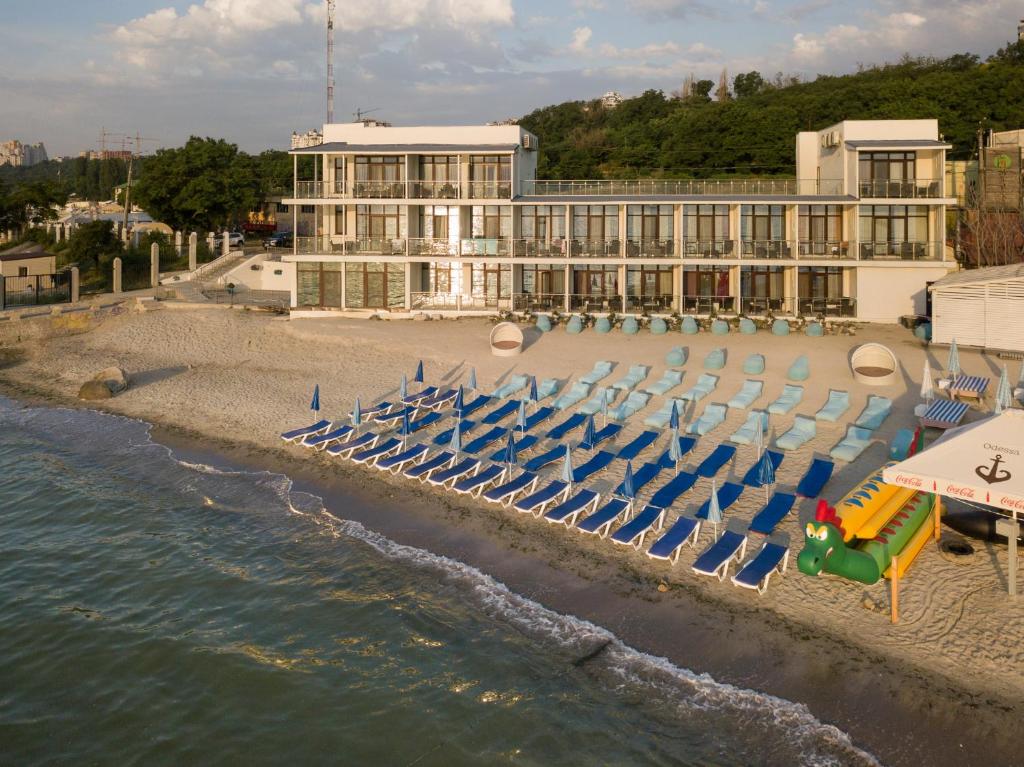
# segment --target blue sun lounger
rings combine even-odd
[[[408,465],[415,462],[418,462],[424,458],[429,448],[426,444],[419,443],[410,446],[406,449],[394,455],[382,458],[376,462],[375,466],[378,470],[385,471],[391,471],[395,474],[399,473]]]
[[[814,414],[815,420],[822,420],[830,422],[837,422],[842,415],[850,408],[850,400],[848,392],[837,390],[830,390],[827,400],[824,406]]]
[[[655,462],[644,463],[635,473],[633,479],[634,493],[637,494],[648,484],[656,478],[663,468],[659,463]],[[619,496],[624,496],[624,483],[620,483],[614,491],[614,495]]]
[[[457,481],[470,474],[475,474],[480,468],[483,462],[479,459],[470,457],[467,457],[445,469],[434,473],[427,477],[425,481],[434,486],[444,487],[447,484],[453,484]]]
[[[437,434],[432,440],[434,445],[445,447],[450,443],[455,427],[452,427]],[[466,419],[459,422],[460,435],[464,437],[468,433],[472,431],[478,424],[478,422]]]
[[[767,409],[768,413],[778,415],[784,415],[791,411],[802,399],[804,391],[802,386],[790,384],[785,384],[781,395],[774,401],[768,405]]]
[[[705,458],[694,472],[699,476],[709,478],[715,476],[722,467],[735,456],[736,448],[734,445],[719,444],[714,451]]]
[[[350,460],[356,464],[361,464],[374,465],[377,460],[382,457],[386,457],[399,451],[402,447],[402,442],[400,439],[391,437],[365,450],[359,451],[351,455]]]
[[[728,401],[727,407],[731,409],[745,409],[751,406],[756,399],[760,397],[763,391],[763,382],[759,380],[751,380],[747,379],[743,384],[739,392]]]
[[[589,443],[581,441],[579,447],[588,450],[592,450],[605,441],[612,439],[618,435],[623,428],[621,424],[609,424],[595,431],[593,441]]]
[[[626,514],[631,506],[631,502],[618,498],[613,498],[603,506],[578,524],[577,530],[587,534],[594,534],[601,538],[607,537],[611,527],[619,518]]]
[[[525,426],[521,428],[518,426],[514,427],[516,431],[523,433],[532,429],[537,425],[543,422],[552,416],[555,411],[553,407],[540,407],[532,414],[528,415],[525,421]]]
[[[720,508],[723,513],[741,496],[745,488],[743,485],[730,482],[726,482],[717,488],[717,496]],[[695,516],[700,519],[707,521],[710,502],[709,498],[699,508]]]
[[[347,441],[330,446],[326,450],[327,453],[333,456],[345,458],[360,450],[367,449],[375,445],[380,438],[380,435],[373,432],[367,432]]]
[[[606,377],[612,372],[613,364],[607,361],[597,361],[592,370],[579,378],[579,382],[584,384],[591,385],[595,384]]]
[[[483,498],[489,502],[496,503],[506,506],[510,506],[516,497],[523,493],[531,493],[536,487],[539,478],[535,473],[524,471],[517,476],[492,489],[488,490],[483,494]]]
[[[645,392],[634,391],[629,393],[625,400],[616,407],[609,409],[608,418],[615,421],[623,421],[645,407],[646,407],[650,399],[650,395]]]
[[[451,489],[454,493],[461,495],[470,495],[474,497],[479,497],[485,489],[496,484],[503,482],[509,468],[499,464],[491,464],[482,470],[458,480],[452,484]]]
[[[508,382],[500,386],[491,394],[492,398],[499,399],[504,399],[509,397],[525,388],[530,380],[526,374],[518,374],[511,377]]]
[[[763,436],[768,431],[769,417],[768,413],[763,410],[754,410],[749,413],[745,422],[737,431],[730,435],[729,440],[735,443],[744,445],[753,444],[757,438],[757,432],[759,427]]]
[[[831,449],[829,455],[833,458],[847,462],[855,461],[872,443],[872,431],[866,428],[850,425],[843,439]]]
[[[601,388],[596,390],[593,397],[587,402],[579,408],[579,412],[585,415],[592,415],[601,412],[603,407],[603,402],[607,402],[609,407],[616,397],[618,392],[609,388]]]
[[[623,447],[617,452],[616,457],[623,460],[634,460],[642,451],[655,442],[660,435],[658,432],[648,430],[643,432]]]
[[[568,433],[583,425],[587,420],[585,415],[578,413],[571,415],[550,430],[545,434],[545,438],[549,439],[560,440]]]
[[[438,392],[431,396],[418,402],[417,407],[431,410],[440,408],[454,400],[457,393],[455,389],[449,389]]]
[[[694,546],[699,536],[702,525],[702,521],[691,516],[684,515],[677,518],[673,524],[651,547],[647,553],[650,558],[670,561],[673,565],[677,563],[680,552],[684,545]]]
[[[564,524],[567,528],[571,528],[582,514],[591,514],[596,510],[600,500],[600,494],[595,491],[587,489],[581,489],[574,495],[561,501],[543,516],[546,521],[553,524]]]
[[[539,439],[538,435],[526,435],[515,441],[515,446],[517,453],[525,452],[533,448]],[[507,448],[503,446],[500,450],[496,451],[490,456],[490,460],[498,462],[503,462]]]
[[[410,433],[414,433],[431,426],[442,419],[447,417],[445,414],[437,411],[432,411],[420,418],[410,422]]]
[[[732,577],[732,583],[737,586],[753,589],[762,595],[767,588],[771,576],[776,573],[781,574],[785,572],[788,563],[789,549],[788,540],[784,538],[766,540],[755,556],[742,565],[741,569]]]
[[[282,440],[286,442],[294,442],[310,435],[316,435],[327,431],[331,426],[331,420],[323,419],[308,426],[295,429],[281,434]]]
[[[709,403],[699,418],[687,425],[686,430],[687,434],[696,434],[703,437],[719,425],[724,422],[727,415],[727,406],[717,403]]]
[[[564,459],[565,451],[565,446],[561,444],[557,444],[543,453],[534,457],[523,463],[523,469],[530,471],[539,471],[547,466]]]
[[[435,395],[438,390],[436,386],[429,386],[422,390],[408,395],[399,402],[404,405],[415,405],[424,401]]]
[[[386,427],[392,427],[401,422],[404,417],[408,416],[410,419],[414,417],[417,411],[417,407],[413,406],[406,406],[387,414],[378,416],[376,420],[376,423]]]
[[[490,425],[497,423],[512,414],[518,411],[519,405],[518,401],[511,400],[504,403],[487,413],[480,419],[482,423]]]
[[[680,400],[698,402],[705,397],[711,394],[717,386],[718,382],[718,377],[707,373],[702,373],[696,382],[695,386],[679,395]]]
[[[684,375],[682,371],[671,370],[667,370],[660,380],[642,390],[649,394],[657,396],[663,396],[668,392],[681,384]]]
[[[718,578],[724,580],[728,573],[729,564],[734,561],[739,562],[743,559],[746,548],[747,540],[744,533],[735,528],[731,528],[724,531],[720,537],[697,558],[692,567],[694,573]]]
[[[492,397],[487,395],[481,394],[468,403],[466,403],[459,413],[462,418],[466,418],[473,413],[485,406],[492,401]]]
[[[553,401],[552,405],[556,410],[563,411],[576,405],[590,395],[592,385],[576,381],[568,391],[562,394]]]
[[[361,411],[360,415],[363,422],[367,423],[374,420],[380,416],[387,414],[394,406],[393,402],[383,401]],[[347,417],[351,419],[353,413],[349,412]]]
[[[775,492],[768,502],[753,518],[748,529],[752,532],[767,536],[771,534],[782,519],[791,511],[796,499],[794,495],[787,493]]]
[[[323,450],[332,443],[340,441],[348,436],[353,430],[352,425],[345,425],[324,433],[322,432],[308,435],[302,439],[301,443],[305,446],[320,450]]]
[[[784,450],[795,450],[802,446],[815,437],[817,432],[817,423],[814,418],[797,415],[792,426],[789,431],[777,438],[775,442],[776,446]]]
[[[798,483],[796,490],[797,495],[809,498],[817,498],[833,473],[835,463],[821,458],[814,458],[807,471]]]
[[[680,462],[694,448],[697,442],[696,438],[688,436],[680,436],[678,440],[680,457]],[[671,454],[671,441],[669,441],[669,448],[665,450],[659,460],[664,468],[675,468],[675,463],[672,459]]]
[[[424,483],[433,472],[443,470],[448,468],[455,462],[456,457],[455,453],[447,450],[443,450],[420,463],[406,469],[402,473],[404,477],[411,479],[416,479]]]
[[[641,547],[647,534],[660,531],[663,527],[666,512],[665,509],[648,505],[634,518],[620,527],[611,537],[612,541],[617,544],[633,546],[636,550]]]
[[[611,384],[610,388],[628,392],[632,390],[647,377],[650,369],[647,365],[635,364],[630,367],[626,376]]]
[[[470,454],[475,454],[480,452],[499,439],[507,435],[507,429],[500,426],[494,426],[490,430],[469,442],[463,446],[463,451]]]
[[[854,423],[855,426],[873,430],[878,429],[886,419],[891,411],[892,403],[890,399],[884,396],[870,395],[864,409],[860,414]]]
[[[671,420],[671,409],[674,402],[678,413],[681,417],[687,404],[683,399],[668,399],[664,403],[656,412],[644,419],[644,425],[649,427],[658,428],[666,428]]]
[[[553,480],[545,486],[523,497],[514,503],[513,507],[517,512],[528,513],[540,516],[553,504],[557,504],[565,500],[570,491],[570,485],[560,480]]]
[[[649,501],[649,505],[665,509],[669,508],[679,497],[691,489],[697,480],[697,476],[689,472],[681,471],[654,493]]]
[[[744,475],[742,483],[747,486],[758,488],[763,486],[758,476],[759,472],[759,466],[760,460],[754,462]],[[778,469],[784,459],[784,454],[773,450],[766,450],[765,453],[772,464],[774,470]]]
[[[600,451],[595,454],[589,460],[578,467],[575,467],[573,473],[573,482],[578,483],[583,481],[606,468],[613,461],[615,457],[613,453],[606,451]]]

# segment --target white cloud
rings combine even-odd
[[[592,31],[590,27],[583,26],[575,29],[571,40],[568,47],[569,51],[577,55],[586,53],[589,42],[592,36]]]
[[[606,7],[604,0],[572,0],[572,7],[579,11],[597,11],[604,10]]]
[[[715,9],[701,0],[628,0],[628,6],[633,10],[645,16],[656,18],[686,18],[692,16],[714,17],[717,15]]]

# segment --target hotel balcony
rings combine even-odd
[[[538,312],[563,311],[565,304],[565,293],[521,293],[513,295],[513,310]]]
[[[733,296],[705,295],[685,295],[680,297],[681,311],[685,313],[698,314],[734,313],[736,300]]]
[[[938,199],[942,197],[942,183],[939,179],[882,180],[859,180],[858,185],[858,194],[861,199]]]
[[[744,240],[740,242],[742,258],[767,259],[789,259],[793,257],[794,252],[789,241],[783,240]]]
[[[856,317],[856,299],[848,297],[838,297],[834,298],[798,298],[799,313],[805,316],[846,317],[851,318]]]
[[[631,313],[666,314],[670,314],[677,311],[678,302],[672,293],[663,294],[645,295],[640,296],[632,295],[626,295],[624,305],[624,311]]]
[[[798,254],[800,258],[813,259],[855,259],[855,251],[847,241],[829,241],[801,240],[798,244]]]
[[[734,240],[723,239],[719,240],[684,240],[683,245],[683,258],[707,258],[711,259],[732,258],[736,256],[736,244]]]
[[[343,198],[347,197],[345,181],[341,180],[335,181],[295,181],[293,193],[296,199],[324,199]]]
[[[522,194],[527,197],[573,197],[646,198],[664,196],[693,196],[716,197],[744,196],[781,197],[801,195],[832,196],[844,195],[843,182],[838,180],[760,178],[742,179],[621,180],[527,180],[522,182]]]
[[[635,258],[674,258],[676,253],[675,241],[671,239],[643,239],[641,240],[627,240],[625,244],[625,256]]]
[[[461,182],[453,181],[399,180],[393,181],[359,180],[349,183],[343,180],[329,181],[294,181],[294,199],[396,200],[409,199],[426,200],[430,199],[443,200],[462,199],[485,200],[512,200],[512,186],[510,181],[475,181]]]
[[[497,309],[500,303],[508,304],[508,299],[499,299],[495,296],[475,295],[465,295],[448,292],[411,292],[410,297],[410,310],[417,311],[481,311]]]
[[[876,242],[863,242],[859,242],[859,260],[900,260],[925,261],[942,260],[946,243],[938,242],[910,242],[898,241]]]

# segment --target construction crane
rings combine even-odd
[[[327,123],[330,124],[334,122],[334,92],[335,88],[334,71],[334,36],[335,0],[326,0],[327,8]]]

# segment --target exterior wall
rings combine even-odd
[[[454,144],[477,145],[500,144],[521,144],[525,130],[516,125],[490,126],[429,126],[387,127],[357,123],[325,124],[323,135],[324,143],[343,142],[354,144]]]
[[[948,274],[951,268],[940,264],[933,266],[871,266],[860,264],[856,269],[857,319],[869,322],[896,323],[902,315],[925,314],[927,306],[926,288],[928,283],[935,281]]]
[[[293,292],[296,281],[296,263],[271,261],[267,261],[267,255],[262,253],[247,260],[224,275],[225,284],[229,282],[239,285],[243,285],[251,290],[265,290],[272,291]],[[254,266],[260,266],[258,270],[251,269]],[[275,274],[278,270],[282,274]]]
[[[56,256],[51,256],[44,258],[30,258],[15,260],[5,260],[0,263],[0,274],[6,278],[19,276],[19,269],[26,268],[29,276],[48,274],[52,274],[56,272]]]

